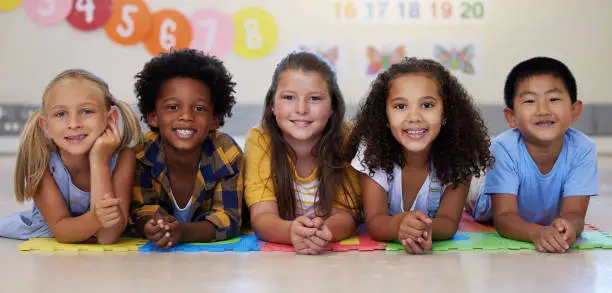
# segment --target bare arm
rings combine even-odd
[[[432,240],[444,240],[452,238],[455,234],[461,220],[461,216],[465,203],[466,196],[469,188],[464,184],[462,184],[453,189],[449,186],[445,191],[441,199],[440,206],[437,212],[436,217],[432,219]]]
[[[44,174],[37,192],[33,199],[36,206],[40,211],[45,221],[54,235],[57,241],[63,243],[75,243],[84,241],[92,237],[100,227],[100,225],[94,215],[89,211],[82,215],[77,217],[72,217],[70,214],[63,197],[47,168]]]
[[[387,200],[384,189],[368,176],[364,174],[360,174],[360,182],[364,204],[365,218],[368,233],[374,240],[381,241],[388,241],[397,240],[399,227],[402,220],[407,214],[406,212],[401,213],[393,216],[389,216]]]
[[[91,174],[92,178],[91,193],[91,202],[90,206],[94,206],[105,194],[109,194],[110,197],[119,199],[120,218],[118,223],[112,227],[106,228],[101,227],[96,234],[99,244],[105,244],[114,243],[124,231],[127,224],[129,208],[131,197],[131,191],[132,183],[135,172],[135,152],[131,149],[125,149],[120,152],[117,161],[117,165],[111,179],[111,174],[109,166],[109,162],[96,162],[92,166]]]
[[[566,196],[563,200],[560,213],[560,217],[568,221],[573,225],[577,235],[581,234],[584,228],[584,221],[589,203],[591,197],[587,196]]]
[[[263,201],[254,204],[250,207],[251,219],[251,224],[256,234],[263,240],[271,242],[287,244],[292,244],[291,237],[291,229],[292,221],[283,220],[279,217],[278,210],[278,206],[276,201]]]
[[[355,220],[351,214],[347,211],[341,208],[333,208],[331,216],[325,220],[325,223],[331,232],[332,234],[332,242],[342,240],[351,236],[355,232],[356,226]]]
[[[527,222],[520,217],[518,211],[518,203],[515,195],[509,194],[492,194],[492,203],[494,214],[494,224],[500,235],[507,238],[523,241],[532,242],[538,232],[543,226]]]

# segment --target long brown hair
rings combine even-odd
[[[320,138],[311,151],[312,156],[316,157],[318,166],[317,177],[319,184],[316,194],[317,200],[315,207],[317,215],[325,218],[331,215],[332,205],[339,195],[340,190],[347,198],[343,201],[348,203],[347,209],[354,209],[357,205],[355,196],[355,189],[350,183],[345,170],[348,164],[344,161],[342,152],[345,139],[347,131],[344,126],[345,105],[343,97],[337,82],[336,75],[330,64],[321,57],[313,53],[301,51],[288,54],[277,66],[273,74],[272,83],[266,96],[262,121],[263,128],[270,139],[271,172],[274,189],[278,205],[280,217],[286,220],[293,220],[296,216],[296,197],[294,185],[294,173],[289,160],[295,157],[295,152],[285,140],[272,111],[279,79],[281,73],[287,70],[300,70],[306,72],[317,72],[326,82],[331,99],[332,114],[323,130]]]
[[[123,124],[123,132],[120,145],[119,150],[134,146],[142,141],[142,133],[138,119],[127,103],[115,100],[111,94],[108,86],[104,81],[92,74],[86,71],[78,69],[70,69],[59,74],[49,83],[44,92],[42,98],[42,106],[33,112],[24,126],[21,143],[18,150],[15,171],[15,176],[14,187],[16,199],[19,203],[30,199],[35,195],[47,167],[51,151],[55,149],[55,145],[50,140],[46,138],[39,126],[39,119],[44,115],[45,107],[48,100],[49,94],[53,87],[66,79],[70,79],[89,83],[94,89],[99,91],[105,102],[106,110],[110,110],[111,106],[116,106],[121,116]]]

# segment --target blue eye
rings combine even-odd
[[[86,115],[94,113],[94,111],[90,109],[83,109],[81,112],[81,113]]]
[[[65,112],[63,111],[62,111],[55,113],[54,116],[60,118],[61,118],[65,116]]]

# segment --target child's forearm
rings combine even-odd
[[[95,234],[99,227],[99,223],[90,210],[89,212],[77,217],[67,217],[62,219],[54,225],[53,233],[57,241],[61,243],[75,243],[87,240]]]
[[[584,228],[584,217],[579,213],[561,213],[560,217],[566,220],[572,224],[576,232],[576,235],[580,235],[582,232]]]
[[[252,227],[256,234],[262,239],[269,242],[279,243],[286,244],[292,244],[291,237],[291,229],[292,221],[283,220],[277,215],[270,213],[262,213],[251,220]]]
[[[205,243],[210,242],[215,239],[216,235],[216,227],[210,222],[205,220],[199,222],[179,223],[179,229],[181,229],[181,236],[179,240],[180,243],[199,242]]]
[[[109,164],[108,162],[93,160],[91,168],[91,190],[90,207],[92,207],[103,198],[104,194],[108,194],[114,198],[115,196],[112,186],[113,186]],[[112,227],[106,228],[100,227],[96,234],[96,235],[100,244],[106,244],[115,242],[116,240],[124,230],[128,220],[124,217],[122,212],[120,210],[120,219],[118,223]]]
[[[399,227],[403,219],[408,213],[407,212],[403,212],[392,216],[382,215],[373,217],[369,221],[366,218],[366,225],[368,233],[372,238],[373,240],[382,241],[390,241],[397,240]]]
[[[529,242],[533,242],[534,237],[537,233],[543,226],[535,224],[530,223],[524,220],[517,214],[504,214],[500,215],[496,215],[494,218],[494,223],[497,230],[501,236],[512,239]]]
[[[356,228],[356,224],[354,219],[349,213],[345,212],[339,212],[331,215],[325,222],[332,234],[332,238],[331,242],[339,241],[344,239],[350,236],[354,233]]]
[[[432,219],[432,240],[445,240],[449,239],[453,237],[457,231],[458,227],[458,222],[454,221],[447,217],[437,217]]]

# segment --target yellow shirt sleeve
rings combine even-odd
[[[245,169],[244,176],[245,192],[244,196],[248,207],[260,202],[267,201],[275,201],[277,200],[274,194],[273,182],[271,176],[271,171],[270,142],[262,127],[258,126],[249,131],[245,144]]]
[[[333,203],[333,207],[343,209],[348,211],[356,218],[361,218],[361,189],[359,183],[358,172],[349,164],[346,165],[345,172],[347,179],[345,188],[340,187],[338,191],[337,198]]]

